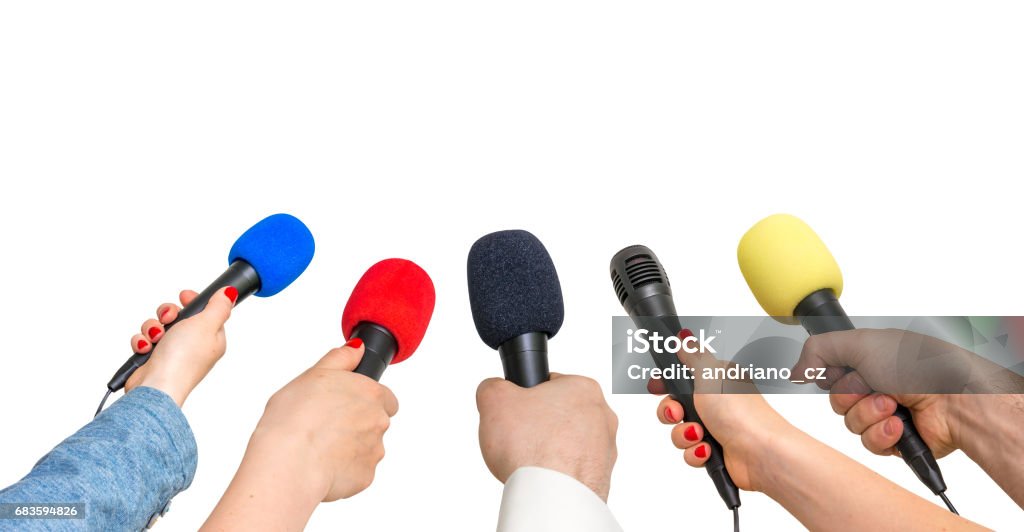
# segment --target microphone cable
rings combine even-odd
[[[734,524],[734,532],[740,532],[740,528],[739,519],[738,509],[739,507],[738,506],[731,509],[733,510]]]
[[[945,493],[940,491],[939,496],[951,512],[956,515],[960,515],[951,502]]]
[[[95,413],[93,418],[97,417],[102,410],[106,402],[110,396],[112,392],[112,390],[108,388]]]

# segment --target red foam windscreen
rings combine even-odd
[[[403,361],[413,354],[424,336],[432,314],[435,302],[435,293],[433,283],[425,271],[416,264],[404,259],[393,258],[378,262],[367,270],[356,285],[344,309],[342,320],[342,329],[346,338],[350,337],[353,328],[363,322],[370,322],[386,328],[396,338],[398,346],[392,364]]]

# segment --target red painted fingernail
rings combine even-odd
[[[146,348],[149,344],[144,340],[140,339],[137,344],[137,350],[140,351]]]
[[[692,331],[687,328],[686,329],[682,329],[679,333],[679,338],[684,339],[694,335],[693,334]]]
[[[233,305],[235,303],[238,297],[238,292],[236,288],[232,286],[228,286],[224,292],[225,296],[229,298]]]
[[[354,338],[346,342],[345,346],[350,348],[357,349],[363,346],[363,341],[359,338]]]
[[[690,425],[684,432],[684,436],[687,440],[692,441],[697,441],[698,437],[697,432],[694,425]]]
[[[669,421],[673,423],[677,422],[678,420],[676,419],[672,410],[670,407],[666,407],[664,411],[665,418]]]
[[[705,445],[700,445],[695,451],[695,456],[698,458],[703,459],[708,456],[708,447]]]
[[[171,309],[169,306],[168,308],[166,308],[160,313],[159,318],[160,321],[163,321],[166,316],[167,316]]]
[[[147,332],[149,337],[154,341],[156,341],[158,337],[162,334],[162,330],[158,327],[153,326]]]

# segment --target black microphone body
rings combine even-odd
[[[637,327],[657,332],[664,337],[677,336],[683,328],[679,321],[667,275],[654,253],[644,246],[629,246],[613,256],[611,268],[613,284],[619,299]],[[720,496],[730,510],[741,506],[739,491],[725,466],[723,449],[701,420],[694,403],[692,382],[684,379],[663,379],[671,398],[683,404],[685,421],[698,423],[705,428],[704,440],[711,448],[710,457],[704,465]],[[664,357],[652,356],[656,365],[663,370],[669,368],[673,362]]]
[[[894,415],[903,421],[903,432],[896,446],[902,458],[924,484],[937,495],[943,494],[947,488],[940,469],[930,449],[923,440],[917,430],[910,411],[904,405],[897,405]],[[812,293],[802,300],[794,311],[794,315],[811,335],[856,329],[840,304],[838,298],[832,289],[826,288]],[[854,369],[847,368],[848,373]]]
[[[544,246],[536,236],[524,230],[506,230],[491,233],[480,238],[471,247],[467,260],[467,276],[471,311],[478,334],[485,344],[499,352],[505,379],[525,388],[533,387],[550,380],[548,357],[548,340],[556,335],[563,323],[564,307],[560,282],[552,259]]]
[[[234,305],[260,290],[260,280],[256,271],[250,264],[241,259],[237,259],[215,280],[192,301],[181,310],[178,316],[173,322],[164,325],[165,331],[170,329],[174,324],[193,316],[203,311],[212,296],[220,290],[228,286],[233,286],[239,293]],[[120,367],[108,383],[107,387],[110,392],[115,392],[123,388],[130,377],[137,369],[146,364],[154,351],[157,342],[154,342],[153,348],[146,354],[135,353]]]
[[[363,341],[364,349],[364,355],[354,372],[371,378],[375,381],[379,381],[384,371],[394,358],[398,348],[397,341],[394,335],[384,327],[371,322],[360,322],[352,331],[349,339],[358,338]]]
[[[548,363],[547,333],[541,332],[528,332],[510,339],[500,345],[498,351],[501,358],[505,379],[525,388],[529,388],[550,380],[550,373]]]

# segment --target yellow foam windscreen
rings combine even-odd
[[[797,217],[786,214],[776,214],[759,221],[741,238],[737,252],[740,269],[747,283],[758,302],[768,314],[792,323],[795,309],[802,300],[815,291],[826,288],[832,288],[837,296],[841,295],[843,284],[841,272],[834,258],[817,234],[805,223]]]

